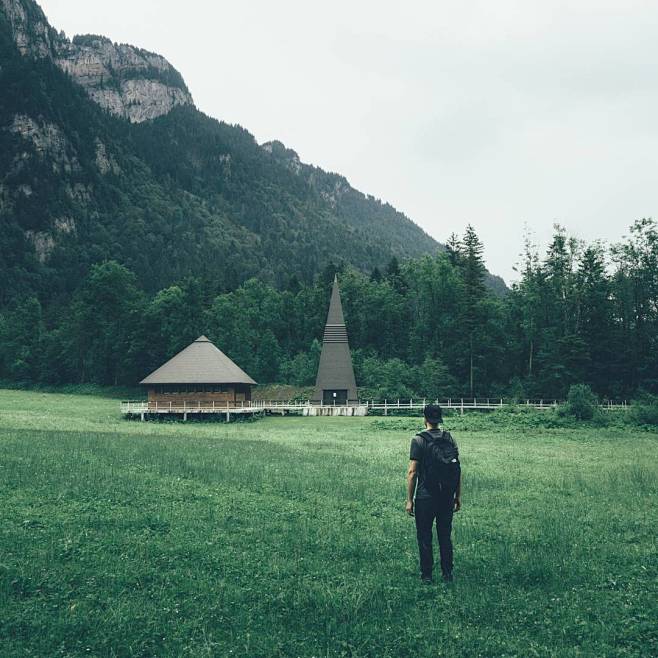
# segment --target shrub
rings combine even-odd
[[[630,417],[633,422],[639,425],[649,425],[658,426],[658,396],[652,396],[648,394],[643,394],[638,400],[634,401],[629,412]]]
[[[500,397],[507,397],[511,400],[513,404],[518,404],[523,400],[527,398],[526,390],[523,383],[519,377],[514,377],[510,382],[507,391]]]
[[[570,415],[579,420],[592,420],[598,412],[598,399],[590,387],[584,384],[577,384],[571,386],[568,393],[567,402],[564,409],[567,415]]]

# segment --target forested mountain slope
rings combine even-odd
[[[353,189],[344,178],[300,163],[293,152],[278,144],[259,145],[245,129],[214,120],[197,110],[181,76],[163,57],[96,36],[77,37],[71,41],[53,29],[33,0],[0,0],[0,219],[3,229],[0,235],[0,304],[32,292],[52,299],[67,298],[93,263],[112,258],[130,267],[146,290],[154,291],[190,275],[213,283],[215,290],[229,290],[253,275],[280,286],[293,275],[310,282],[327,263],[343,261],[367,272],[393,258],[413,257],[443,249],[440,245],[397,210]]]
[[[162,56],[92,35],[70,39],[54,30],[33,0],[0,0],[0,382],[133,384],[203,332],[258,381],[307,385],[314,380],[330,285],[338,270],[358,381],[368,395],[382,398],[452,396],[565,397],[573,384],[589,384],[598,394],[613,397],[658,392],[658,229],[651,218],[636,219],[627,238],[609,248],[583,244],[558,228],[544,256],[528,246],[517,284],[508,292],[502,281],[485,273],[484,248],[472,226],[443,247],[391,206],[354,190],[343,177],[302,163],[296,153],[277,141],[261,145],[243,128],[222,123],[198,111],[180,74]]]

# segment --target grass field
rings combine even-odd
[[[464,469],[463,511],[455,516],[455,586],[419,586],[414,521],[404,515],[404,480],[410,439],[418,425],[412,418],[274,418],[252,423],[223,424],[126,422],[118,416],[116,401],[95,397],[0,391],[0,656],[359,656],[658,656],[657,528],[658,436],[633,429],[525,430],[493,426],[477,431],[455,430]]]

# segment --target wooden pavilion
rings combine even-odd
[[[148,388],[148,409],[170,407],[176,409],[198,406],[225,408],[244,406],[250,403],[252,387],[257,383],[241,369],[205,336],[201,336],[139,383]]]

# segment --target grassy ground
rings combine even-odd
[[[456,583],[452,588],[419,586],[413,521],[403,514],[404,482],[409,440],[417,425],[413,419],[274,418],[252,423],[219,424],[127,422],[118,417],[116,401],[96,397],[0,391],[0,656],[375,656],[657,656],[656,535],[657,435],[633,430],[517,430],[502,428],[454,431],[461,447],[464,476],[463,510],[455,517]]]

